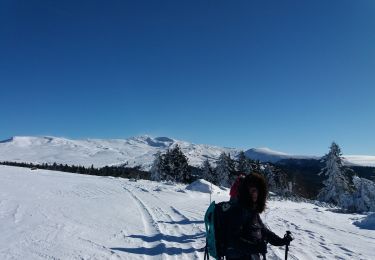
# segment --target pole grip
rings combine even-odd
[[[288,249],[289,245],[289,242],[287,245],[286,243],[285,254],[285,260],[287,260],[288,256],[288,252],[289,248]],[[290,231],[286,231],[286,233],[284,237],[290,236],[291,234],[291,232]]]

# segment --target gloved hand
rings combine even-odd
[[[292,236],[290,231],[287,231],[285,235],[284,236],[283,240],[285,244],[285,245],[289,245],[292,240],[294,239],[293,236]]]
[[[267,252],[267,243],[265,241],[261,241],[261,243],[260,241],[257,247],[258,251],[258,252],[262,254],[266,254]]]

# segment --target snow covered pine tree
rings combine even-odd
[[[246,174],[246,175],[251,173],[252,171],[252,167],[251,165],[252,161],[248,158],[246,156],[244,152],[242,151],[241,151],[238,156],[237,163],[237,170],[238,172]]]
[[[207,159],[203,161],[202,166],[202,178],[212,183],[217,184],[215,183],[214,182],[214,172],[212,167],[208,160],[209,159]]]
[[[155,158],[153,162],[152,166],[150,170],[150,174],[151,180],[156,181],[160,181],[164,179],[163,174],[163,156],[160,151],[155,154]]]
[[[352,203],[351,194],[353,191],[353,186],[351,183],[349,174],[349,169],[344,166],[341,156],[341,150],[339,146],[334,142],[331,145],[329,153],[323,156],[322,161],[325,165],[319,174],[320,175],[322,174],[328,178],[323,182],[324,186],[320,191],[317,197],[318,200],[334,204],[346,209],[350,207]]]
[[[215,169],[216,177],[216,183],[221,186],[228,187],[229,187],[229,176],[231,172],[232,167],[231,160],[230,156],[223,152],[219,157],[217,163],[217,165]]]

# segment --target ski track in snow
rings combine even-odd
[[[164,242],[162,240],[163,235],[162,234],[158,225],[151,213],[150,209],[136,196],[128,188],[124,187],[124,191],[125,189],[130,195],[137,205],[139,211],[141,215],[142,222],[144,227],[144,232],[146,237],[154,237],[152,236],[159,237],[159,239],[160,243],[156,242],[152,243],[146,243],[146,239],[144,239],[144,250],[149,250],[153,251],[152,253],[156,255],[161,255],[164,253],[162,249],[166,247]],[[145,259],[148,259],[147,255],[145,255]],[[154,245],[157,244],[156,246]]]
[[[199,235],[196,234],[190,235],[192,229],[198,233],[202,233],[202,229],[197,229],[195,225],[185,228],[184,229],[182,223],[189,224],[189,219],[175,208],[171,206],[169,206],[163,201],[150,191],[142,187],[136,186],[134,187],[128,187],[124,186],[124,189],[129,192],[133,199],[139,205],[139,209],[141,212],[143,223],[145,227],[145,234],[149,237],[144,237],[143,240],[159,241],[158,243],[152,242],[146,245],[149,250],[151,247],[151,255],[161,255],[163,259],[192,259],[192,255],[187,255],[185,252],[193,253],[195,259],[200,259],[197,250],[192,243]]]
[[[205,244],[205,234],[203,217],[209,203],[209,194],[199,192],[187,191],[183,185],[171,185],[146,181],[132,182],[125,179],[79,175],[39,170],[35,171],[16,167],[0,166],[0,259],[112,259],[163,259],[167,260],[186,259],[203,259],[203,248]],[[271,230],[281,237],[287,229],[291,231],[296,239],[291,243],[288,259],[375,259],[374,247],[375,241],[375,231],[359,228],[351,223],[360,219],[365,215],[335,213],[325,208],[310,204],[287,201],[270,201],[269,206],[261,217]],[[277,247],[269,246],[267,259],[284,259],[285,247]],[[213,198],[216,202],[227,200],[229,195],[225,194],[214,194]]]

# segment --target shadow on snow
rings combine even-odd
[[[163,243],[160,244],[154,247],[148,248],[144,247],[130,248],[111,248],[111,250],[120,251],[129,253],[142,255],[155,256],[164,254],[171,255],[179,255],[184,253],[187,254],[192,253],[196,251],[200,251],[202,249],[189,248],[185,249],[174,247],[168,247]]]
[[[163,254],[173,255],[177,255],[185,253],[185,254],[192,253],[198,251],[202,251],[202,248],[197,249],[192,247],[183,249],[184,248],[172,247],[167,247],[164,242],[180,243],[181,244],[193,242],[201,238],[205,238],[205,232],[200,232],[202,233],[191,235],[184,235],[179,237],[175,236],[159,234],[152,236],[136,235],[132,235],[128,236],[129,238],[140,239],[147,243],[160,242],[159,244],[153,247],[149,248],[145,247],[129,248],[111,248],[111,250],[120,251],[135,254],[154,256]]]
[[[158,221],[158,223],[173,224],[182,225],[199,224],[204,224],[204,221],[193,221],[186,219],[182,219],[184,220],[176,221]]]
[[[196,241],[198,239],[205,237],[205,232],[200,232],[202,233],[191,235],[184,235],[179,237],[177,236],[165,235],[161,234],[157,234],[153,236],[137,235],[131,235],[127,237],[139,239],[149,243],[160,241],[172,242],[177,243],[187,243]]]

